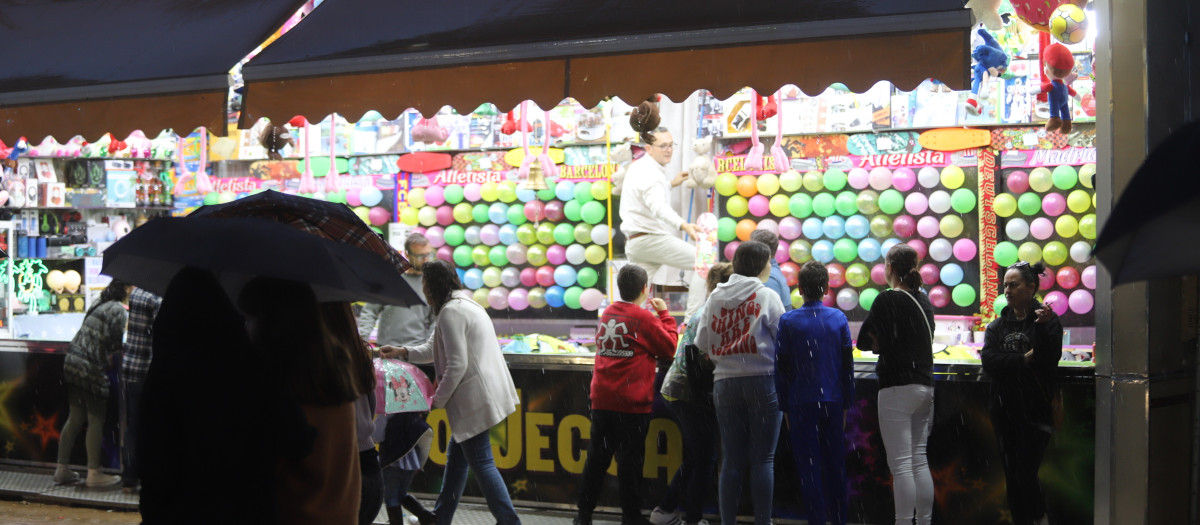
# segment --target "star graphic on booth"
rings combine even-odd
[[[0,383],[0,429],[5,429],[15,434],[16,427],[7,409],[7,401],[14,391],[16,387],[22,383],[24,377],[19,377],[14,379]]]
[[[5,442],[5,456],[11,455],[15,448],[15,442],[11,440]]]
[[[528,492],[528,479],[521,479],[515,481],[512,485],[512,490],[513,494],[518,494]]]
[[[44,417],[39,413],[35,412],[34,417],[35,423],[31,433],[38,436],[41,441],[41,447],[44,451],[51,440],[56,440],[60,437],[60,433],[57,429],[58,414],[56,413],[49,417]]]

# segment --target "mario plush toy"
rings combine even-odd
[[[1044,59],[1044,75],[1049,81],[1042,84],[1037,93],[1048,93],[1050,116],[1045,125],[1045,131],[1053,131],[1057,130],[1064,134],[1070,132],[1072,128],[1072,120],[1068,95],[1076,97],[1076,91],[1062,80],[1071,74],[1075,64],[1073,56],[1067,47],[1058,43],[1053,43],[1045,47],[1042,52]]]
[[[985,85],[989,78],[995,78],[1005,73],[1010,59],[997,42],[986,29],[980,28],[977,32],[984,42],[973,49],[972,56],[974,62],[972,74],[972,84],[971,93],[966,102],[966,111],[972,115],[980,115],[982,108],[976,97],[987,99],[989,94],[986,89],[980,95],[980,88]]]

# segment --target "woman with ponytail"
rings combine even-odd
[[[886,277],[891,288],[877,296],[859,333],[858,348],[875,352],[878,356],[876,371],[879,383],[878,402],[878,419],[889,466],[892,473],[896,524],[912,524],[915,511],[917,525],[930,525],[934,498],[934,488],[926,457],[926,443],[931,429],[934,395],[932,375],[932,339],[934,328],[933,306],[920,288],[921,279],[917,267],[918,258],[915,250],[906,244],[898,244],[887,253],[885,267]]]

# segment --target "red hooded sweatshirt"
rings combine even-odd
[[[671,359],[674,355],[678,337],[675,320],[665,310],[656,317],[648,311],[629,302],[618,301],[606,308],[597,331],[597,351],[591,388],[592,409],[631,413],[650,413],[653,399],[653,386],[657,359]]]

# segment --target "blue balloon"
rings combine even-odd
[[[811,254],[814,259],[824,264],[830,263],[834,259],[833,242],[826,240],[821,240],[813,243],[811,250]]]
[[[536,191],[527,189],[517,188],[516,195],[519,201],[526,203],[530,202],[536,199]]]
[[[819,239],[823,234],[823,221],[819,218],[812,217],[805,220],[802,224],[802,234],[805,239]]]
[[[839,239],[843,237],[845,233],[845,220],[839,216],[833,215],[826,218],[823,223],[822,230],[826,237],[833,239]]]
[[[456,273],[460,281],[461,282],[465,282],[465,270],[464,270],[460,268],[455,268]]]
[[[518,242],[516,234],[516,226],[509,224],[504,224],[499,229],[498,235],[500,243],[504,245],[511,245]]]
[[[547,304],[552,307],[562,307],[565,303],[564,297],[565,291],[561,286],[554,285],[547,288],[545,292],[545,299]]]
[[[554,280],[557,285],[565,288],[575,284],[577,277],[577,272],[573,267],[566,265],[558,266],[554,271]]]
[[[955,263],[948,263],[941,268],[940,276],[943,283],[947,286],[953,287],[961,283],[964,276],[964,272],[961,266]]]
[[[559,181],[555,188],[555,194],[558,199],[566,202],[574,199],[574,183],[567,181]]]
[[[853,215],[845,220],[845,233],[852,238],[857,239],[864,239],[869,233],[869,220],[865,217],[861,215]]]
[[[504,224],[508,222],[508,218],[507,213],[508,207],[505,203],[497,202],[492,204],[489,208],[488,214],[490,221],[496,224]]]
[[[901,243],[898,239],[890,238],[882,242],[881,249],[881,253],[884,257],[889,252],[891,248]]]
[[[464,273],[462,280],[463,285],[472,290],[480,288],[483,284],[482,270],[475,268],[471,268]]]
[[[881,255],[881,244],[875,239],[868,238],[859,242],[858,249],[859,258],[866,262],[873,262],[879,259]]]

